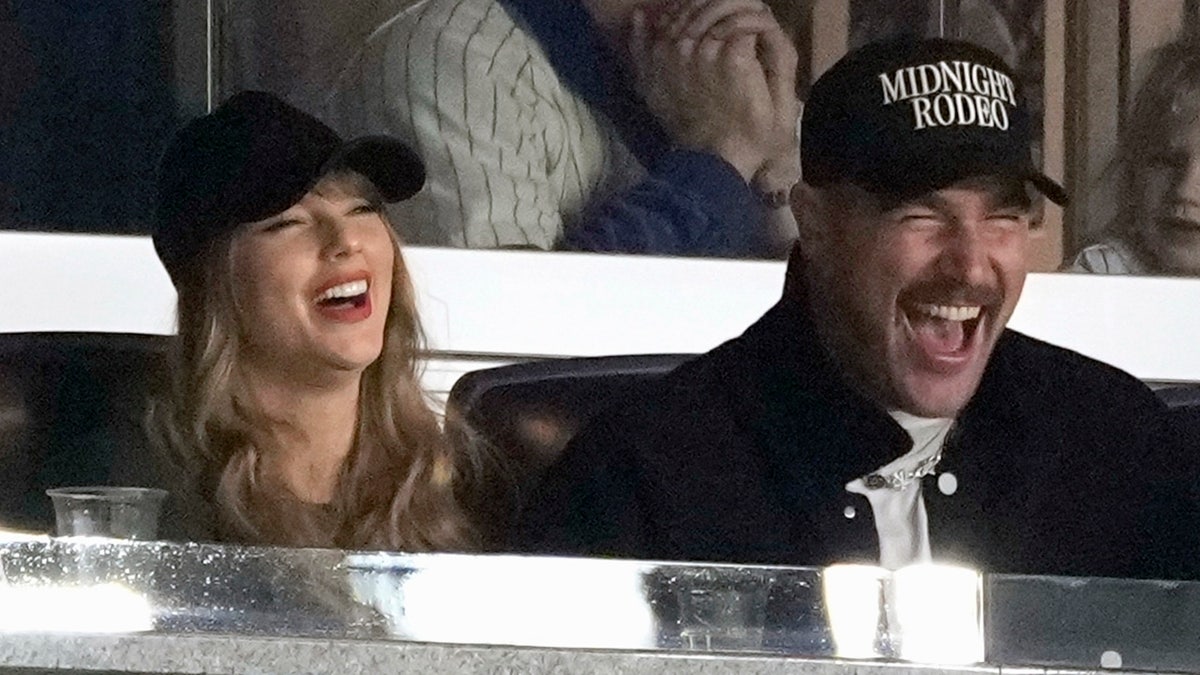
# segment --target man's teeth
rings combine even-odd
[[[350,298],[361,295],[368,291],[368,284],[366,280],[359,280],[338,285],[327,289],[316,298],[317,303],[332,299]]]
[[[921,303],[916,306],[917,310],[922,314],[934,318],[952,321],[965,321],[977,318],[981,311],[981,306],[938,305],[934,304]]]

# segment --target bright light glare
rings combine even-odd
[[[984,658],[984,639],[982,613],[982,576],[974,570],[946,565],[922,564],[899,569],[892,576],[895,628],[901,637],[899,657],[910,661],[935,664],[968,664],[982,662]]]
[[[47,542],[51,539],[48,535],[21,531],[0,527],[0,543],[17,543],[40,542]]]
[[[0,632],[87,633],[125,633],[153,630],[153,615],[151,607],[146,597],[120,584],[111,583],[91,586],[28,585],[0,584]]]
[[[872,565],[835,565],[823,570],[823,586],[827,615],[835,646],[835,657],[865,659],[894,656],[909,661],[931,664],[968,664],[982,662],[984,658],[984,638],[982,612],[982,576],[969,568],[937,564],[920,564],[902,568],[894,572]]]
[[[397,636],[420,641],[588,648],[653,648],[656,643],[656,622],[645,598],[641,570],[636,566],[614,561],[550,558],[494,557],[445,557],[399,581],[386,575],[354,574],[351,581],[360,597],[387,615]]]
[[[867,659],[881,657],[877,645],[881,624],[882,584],[888,573],[884,568],[869,565],[844,564],[831,566],[822,571],[824,599],[835,648],[835,656],[842,658]]]

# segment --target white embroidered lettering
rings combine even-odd
[[[955,66],[958,64],[953,64],[943,61],[938,64],[939,69],[943,85],[943,91],[962,91],[963,87],[962,79],[960,76],[959,71]]]
[[[903,71],[898,71],[892,75],[894,79],[889,80],[887,74],[883,73],[878,76],[882,84],[883,90],[883,105],[889,105],[897,101],[906,99],[908,96],[903,75]]]
[[[936,125],[930,115],[931,102],[928,98],[923,97],[919,98],[915,98],[911,100],[916,123],[914,128],[917,130]]]

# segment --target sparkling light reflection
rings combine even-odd
[[[603,560],[548,558],[446,556],[435,565],[399,579],[390,575],[353,572],[351,581],[359,597],[387,616],[395,635],[421,641],[587,648],[653,648],[656,643],[656,621],[646,600],[641,569],[634,565],[622,565]]]
[[[85,633],[125,633],[153,630],[153,611],[146,597],[127,587],[116,583],[84,586],[0,584],[0,632]]]
[[[941,564],[919,564],[890,572],[880,567],[865,565],[834,565],[823,572],[823,591],[837,657],[854,659],[891,657],[928,664],[968,664],[982,662],[985,654],[982,602],[982,576],[976,570]]]

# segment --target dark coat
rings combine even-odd
[[[845,492],[844,485],[910,450],[911,438],[885,411],[848,388],[816,337],[811,319],[798,302],[783,300],[743,334],[658,380],[594,421],[575,438],[533,496],[522,517],[515,547],[532,552],[612,555],[638,558],[802,565],[878,560],[878,541],[869,504],[863,497]],[[977,393],[957,421],[937,470],[957,477],[957,492],[943,495],[933,475],[923,485],[934,560],[961,562],[989,572],[1121,577],[1196,578],[1197,520],[1191,493],[1195,463],[1176,438],[1164,406],[1143,383],[1111,366],[1008,330],[1000,338]]]

